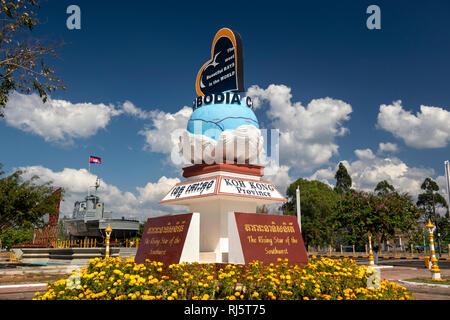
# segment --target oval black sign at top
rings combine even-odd
[[[210,60],[204,64],[198,73],[196,83],[196,92],[200,96],[228,91],[244,91],[243,80],[243,64],[242,43],[240,35],[236,32],[226,28],[219,30],[214,39],[212,47]]]

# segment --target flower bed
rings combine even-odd
[[[247,265],[185,263],[169,265],[147,260],[146,264],[136,264],[133,259],[110,258],[102,259],[96,258],[91,260],[89,265],[74,273],[69,278],[59,280],[49,285],[44,293],[36,293],[34,300],[61,299],[113,299],[117,300],[128,299],[161,300],[187,299],[191,300],[210,299],[238,300],[274,300],[279,299],[302,300],[402,300],[415,298],[405,288],[389,281],[378,281],[374,276],[375,270],[363,266],[359,266],[351,259],[338,260],[325,258],[317,260],[314,256],[308,264],[303,266],[289,264],[287,260],[272,264],[264,264],[260,262],[254,262]]]

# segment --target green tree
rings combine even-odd
[[[336,183],[334,190],[341,196],[351,188],[352,184],[352,180],[346,168],[342,162],[340,162],[339,165],[338,169],[335,175]]]
[[[146,223],[141,223],[140,222],[138,231],[137,236],[138,238],[142,238],[143,233],[145,228]]]
[[[0,106],[5,108],[8,101],[9,94],[14,91],[29,93],[36,90],[44,103],[49,93],[58,88],[65,88],[60,79],[54,76],[54,72],[46,63],[44,59],[56,56],[55,52],[57,48],[63,45],[63,43],[52,45],[44,44],[42,40],[34,39],[31,36],[31,32],[39,22],[35,10],[39,8],[38,2],[34,0],[10,1],[4,0],[0,0]],[[0,117],[3,117],[2,107],[0,109]]]
[[[328,217],[330,217],[339,197],[335,191],[328,185],[319,181],[314,180],[312,181],[300,178],[291,184],[287,189],[286,194],[289,200],[281,208],[285,215],[296,215],[296,190],[298,185],[300,189],[302,234],[305,244],[316,245],[322,245],[333,244],[334,238],[333,230]]]
[[[439,187],[435,181],[428,177],[424,181],[421,186],[421,188],[424,192],[418,195],[417,207],[418,206],[422,208],[425,215],[424,217],[424,221],[431,219],[434,224],[437,220],[436,212],[436,208],[448,209],[448,205],[445,199],[439,192]]]
[[[441,238],[443,233],[447,233],[442,228],[446,226],[445,220],[446,222],[447,218],[445,217],[440,217],[437,213],[437,209],[447,209],[448,213],[448,206],[447,202],[443,196],[439,192],[439,187],[435,181],[431,178],[427,177],[422,184],[421,188],[424,192],[418,195],[417,205],[423,210],[424,221],[431,220],[436,227],[436,231],[439,254],[442,254],[441,247]]]
[[[47,213],[57,213],[56,203],[60,200],[60,194],[53,192],[55,188],[51,184],[51,182],[41,184],[37,184],[38,176],[34,176],[30,179],[26,180],[22,177],[23,171],[17,171],[8,176],[2,178],[4,172],[0,170],[0,232],[3,232],[11,227],[17,229],[26,226],[33,225],[37,227],[42,227],[43,223],[43,216]],[[0,163],[0,169],[2,166]]]
[[[16,228],[9,228],[0,233],[0,237],[3,247],[11,248],[13,245],[17,244],[30,243],[33,241],[34,227],[28,224],[29,225]]]
[[[389,194],[390,193],[395,192],[395,188],[390,184],[389,184],[387,180],[383,180],[378,183],[374,190],[376,193],[376,194],[380,196]]]
[[[264,214],[268,214],[269,213],[269,209],[268,208],[265,204],[261,206],[257,206],[256,211],[256,213]]]
[[[377,195],[361,191],[350,191],[344,194],[340,203],[336,208],[333,218],[334,222],[345,242],[360,245],[367,243],[367,232],[370,231],[373,236],[376,251],[379,251],[381,243],[401,233],[406,232],[416,225],[420,212],[409,195],[395,192],[384,195]]]

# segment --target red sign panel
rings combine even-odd
[[[292,263],[308,263],[308,257],[300,231],[296,217],[292,216],[275,215],[248,213],[241,213],[235,212],[235,217],[245,262],[246,264],[256,260],[267,263],[276,262],[278,258],[287,259]]]
[[[149,218],[146,223],[144,230],[135,258],[135,263],[144,263],[146,259],[153,261],[158,261],[167,264],[174,264],[179,263],[192,216],[192,212],[187,214],[173,215],[153,218]]]

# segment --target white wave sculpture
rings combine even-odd
[[[207,163],[207,164],[220,163],[244,163],[257,164],[259,155],[263,149],[264,140],[260,130],[252,125],[242,125],[233,130],[226,130],[221,133],[217,141],[207,136],[200,134],[193,134],[185,130],[179,139],[178,147],[180,152],[186,160],[194,164]]]

